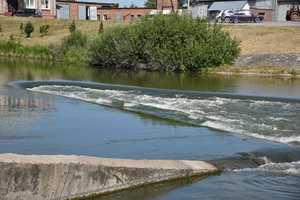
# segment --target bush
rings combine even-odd
[[[24,32],[24,27],[23,23],[20,24],[20,29],[22,35]]]
[[[71,25],[69,26],[69,30],[71,34],[75,33],[76,29],[76,25],[74,20],[73,20]]]
[[[103,22],[101,22],[99,28],[99,32],[98,30],[99,34],[102,34],[104,30]]]
[[[47,35],[48,33],[49,27],[51,26],[47,25],[44,25],[40,26],[40,32],[42,35],[42,37]]]
[[[25,25],[24,32],[26,33],[26,37],[30,37],[31,34],[34,30],[34,26],[29,20]]]
[[[89,50],[90,54],[90,63],[98,65],[104,65],[115,66],[126,60],[128,64],[142,63],[154,69],[167,70],[199,71],[203,68],[210,67],[216,67],[225,64],[231,63],[240,54],[239,42],[236,38],[231,38],[228,32],[221,31],[221,25],[205,23],[208,21],[201,19],[193,19],[187,15],[180,16],[175,14],[165,15],[160,14],[152,18],[148,16],[144,17],[140,22],[124,27],[116,27],[109,29],[93,41]]]
[[[87,53],[88,39],[86,35],[81,33],[80,31],[75,31],[75,32],[63,38],[62,43],[62,47],[59,57],[60,55],[60,61],[64,62],[73,63],[78,62],[76,63],[81,63],[86,62],[87,58]]]

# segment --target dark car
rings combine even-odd
[[[258,23],[262,21],[265,18],[263,17],[265,16],[261,15],[254,14],[249,11],[240,11],[238,12],[237,12],[230,16],[230,21],[235,23],[244,22],[254,22]]]
[[[19,10],[18,11],[13,13],[12,16],[25,17],[37,17],[42,18],[42,12],[40,10],[36,9],[29,9],[28,8]]]

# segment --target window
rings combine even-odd
[[[265,19],[266,17],[266,13],[264,12],[260,12],[262,13],[258,13],[258,15],[263,15]]]
[[[52,0],[41,0],[41,8],[44,9],[49,9],[50,7],[50,1]]]
[[[133,22],[134,22],[134,15],[129,16],[131,17],[130,21]]]
[[[26,8],[35,8],[35,0],[25,0]]]
[[[138,21],[140,21],[142,17],[142,15],[141,14],[137,14]]]
[[[103,14],[103,21],[108,21],[108,17],[107,14]]]

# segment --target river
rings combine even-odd
[[[203,160],[220,164],[226,169],[220,175],[175,181],[99,197],[92,199],[269,199],[300,199],[300,79],[251,76],[228,76],[187,74],[97,69],[86,67],[56,65],[34,61],[19,61],[8,59],[0,59],[0,153],[35,154],[49,154],[83,155],[114,158],[147,159]],[[259,166],[241,165],[240,162],[250,157],[260,162]]]

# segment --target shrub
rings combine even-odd
[[[60,54],[60,61],[72,63],[79,62],[77,63],[82,63],[86,61],[87,59],[87,53],[88,39],[86,35],[81,33],[80,31],[75,31],[74,33],[69,35],[69,36],[64,37],[62,41],[62,48]]]
[[[15,37],[12,35],[10,35],[10,41],[13,42],[15,41]]]
[[[74,19],[69,27],[69,30],[71,34],[75,33],[76,29],[76,25]]]
[[[79,31],[75,31],[74,33],[68,36],[64,37],[62,43],[64,44],[62,45],[64,49],[76,48],[76,49],[84,47],[87,45],[87,36]]]
[[[50,25],[44,25],[40,26],[40,32],[42,35],[42,37],[48,34],[49,26]]]
[[[28,21],[25,26],[24,31],[26,33],[26,37],[30,37],[31,34],[34,30],[34,25],[29,21]]]
[[[239,41],[230,37],[229,33],[221,30],[221,26],[217,24],[210,24],[204,19],[193,19],[187,15],[180,16],[174,13],[166,16],[160,14],[152,18],[148,16],[144,17],[141,21],[128,26],[116,27],[109,29],[104,33],[94,40],[89,50],[90,54],[90,63],[98,65],[106,65],[115,66],[120,64],[124,59],[129,60],[129,64],[138,62],[145,64],[153,69],[168,70],[200,71],[202,68],[219,66],[223,64],[229,64],[240,54]]]
[[[99,34],[102,34],[104,30],[103,23],[104,22],[101,22],[99,28]]]
[[[20,29],[22,35],[24,32],[24,27],[23,23],[20,24]]]

